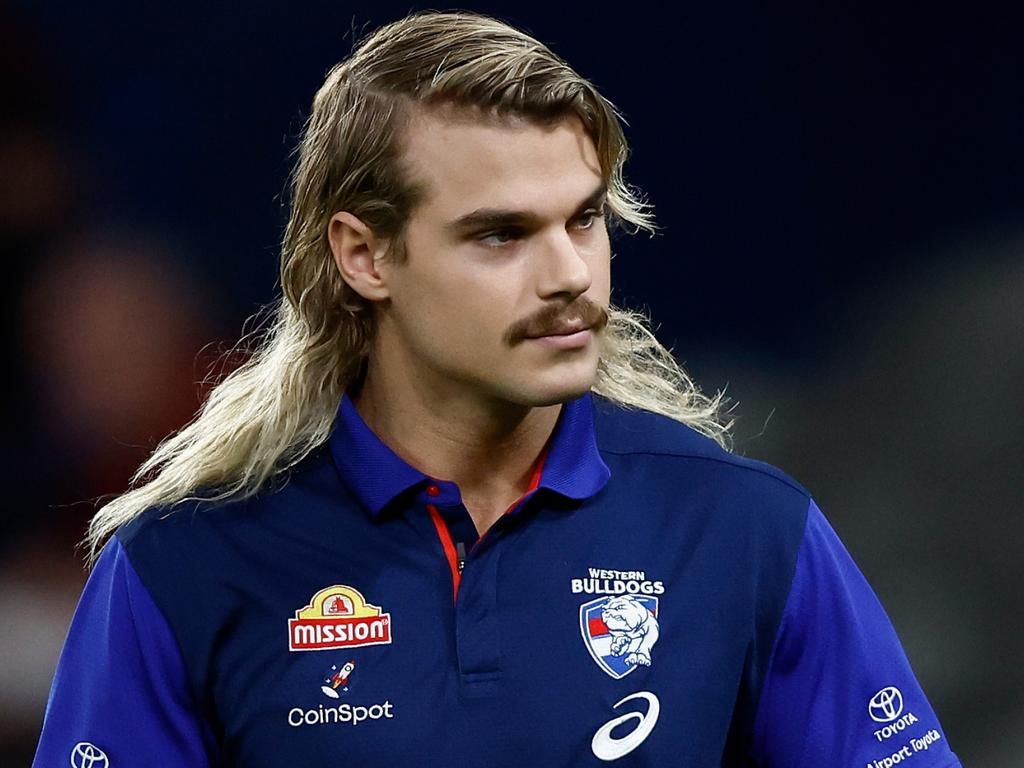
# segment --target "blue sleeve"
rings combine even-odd
[[[68,765],[157,766],[164,768],[201,768],[217,764],[214,733],[198,713],[177,643],[169,626],[132,567],[116,537],[106,545],[84,589],[69,630],[48,699],[42,732],[32,768],[63,768]]]
[[[857,768],[953,768],[960,765],[912,671],[901,644],[878,599],[815,503],[811,501],[793,580],[764,681],[755,722],[752,755],[759,767],[778,768],[801,766],[831,766]]]

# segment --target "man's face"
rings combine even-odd
[[[405,160],[414,178],[426,185],[427,197],[407,222],[404,262],[379,265],[390,295],[378,315],[376,352],[394,366],[411,366],[410,376],[421,386],[435,388],[444,396],[463,394],[530,406],[560,403],[588,391],[595,379],[599,354],[597,338],[604,326],[610,291],[610,244],[605,222],[602,178],[595,146],[576,117],[546,128],[521,120],[503,123],[419,113],[407,133]]]

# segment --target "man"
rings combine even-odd
[[[160,446],[140,471],[137,487],[101,510],[89,531],[94,551],[106,539],[76,613],[54,683],[35,765],[283,766],[288,765],[747,765],[947,768],[958,764],[880,606],[806,491],[777,469],[727,453],[719,399],[704,398],[637,317],[610,306],[610,224],[653,225],[642,203],[621,178],[626,146],[614,108],[545,46],[502,23],[475,14],[413,15],[377,31],[331,73],[316,97],[299,156],[282,260],[283,297],[275,325],[252,360],[216,388],[193,423]]]

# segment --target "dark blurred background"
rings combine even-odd
[[[706,4],[672,11],[652,3],[477,4],[471,7],[524,27],[563,56],[624,111],[633,152],[626,177],[648,194],[664,232],[619,240],[613,265],[617,302],[647,309],[700,385],[735,399],[736,451],[781,466],[812,491],[882,599],[964,766],[1019,767],[1024,753],[1024,560],[1021,556],[1024,449],[1024,60],[1016,17],[977,6],[782,7]],[[242,4],[17,2],[0,7],[0,252],[14,277],[1,328],[14,361],[2,383],[8,499],[0,516],[0,765],[28,764],[34,750],[54,666],[85,575],[77,543],[99,499],[118,493],[154,443],[194,413],[217,355],[238,339],[244,319],[273,299],[290,156],[315,89],[360,35],[425,4],[373,3]]]

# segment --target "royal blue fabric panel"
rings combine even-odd
[[[32,768],[63,768],[71,763],[76,746],[80,756],[103,752],[111,766],[159,766],[163,768],[200,768],[216,764],[213,734],[197,713],[179,648],[170,627],[136,574],[117,538],[113,538],[104,548],[82,594],[63,649],[49,697],[42,733]]]
[[[753,754],[757,765],[773,768],[819,765],[882,768],[905,764],[914,768],[949,768],[959,765],[930,705],[915,678],[901,644],[881,604],[816,504],[811,500],[795,573],[762,690],[755,724]]]
[[[546,463],[543,469],[540,485],[572,499],[582,500],[594,495],[604,487],[610,478],[610,471],[600,455],[597,444],[592,409],[592,398],[589,393],[564,405],[552,439]]]
[[[342,479],[371,514],[376,515],[400,493],[416,485],[425,483],[428,479],[424,473],[410,466],[381,441],[366,425],[347,392],[342,398],[338,408],[334,429],[330,438],[330,446]]]

